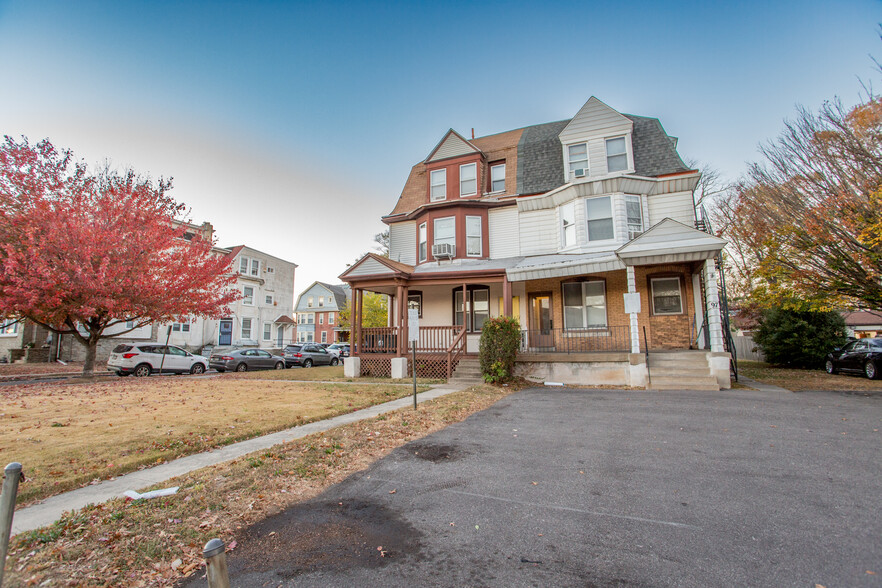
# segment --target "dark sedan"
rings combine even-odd
[[[330,353],[325,349],[314,343],[304,343],[288,345],[284,351],[284,360],[287,367],[291,367],[298,366],[308,368],[313,366],[326,365],[336,366],[340,363],[338,357]]]
[[[851,341],[841,348],[837,348],[827,356],[825,364],[827,373],[834,374],[840,371],[866,374],[869,379],[878,379],[882,370],[882,338],[869,338]]]
[[[285,359],[279,356],[273,355],[266,351],[259,349],[242,349],[239,350],[214,354],[210,357],[209,364],[211,368],[215,369],[219,372],[232,371],[244,372],[249,370],[270,369],[285,369]]]

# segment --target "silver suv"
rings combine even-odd
[[[286,367],[300,366],[306,368],[321,365],[330,365],[335,366],[339,364],[340,359],[315,343],[303,343],[301,344],[292,344],[285,347],[283,354],[285,361]]]
[[[133,373],[136,377],[142,377],[158,373],[174,373],[181,374],[185,373],[198,374],[204,373],[208,366],[208,359],[202,356],[193,354],[175,346],[152,343],[143,344],[121,344],[114,348],[107,363],[107,368],[120,376],[126,376]]]

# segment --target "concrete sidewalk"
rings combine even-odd
[[[269,448],[276,445],[347,424],[376,417],[384,413],[412,406],[413,398],[410,396],[370,407],[329,419],[315,422],[233,444],[214,450],[183,457],[161,465],[119,476],[113,479],[51,497],[38,504],[15,511],[12,527],[12,535],[49,525],[59,519],[64,512],[79,509],[89,504],[101,503],[114,498],[122,497],[126,490],[136,490],[154,485],[201,468],[232,460],[247,454]],[[443,384],[418,394],[419,403],[465,389],[468,385]]]

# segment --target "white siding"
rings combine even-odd
[[[548,209],[526,212],[522,212],[518,215],[520,234],[520,255],[533,255],[555,253],[559,242],[559,236],[556,227],[557,214],[555,209]]]
[[[417,227],[415,222],[410,221],[397,223],[390,225],[390,259],[411,265],[416,265],[416,235]]]
[[[518,210],[516,206],[492,209],[488,213],[490,257],[492,259],[520,256]]]
[[[392,274],[393,271],[384,265],[374,259],[368,259],[349,272],[349,276],[355,276],[377,274]]]
[[[694,210],[691,192],[679,192],[671,194],[659,194],[648,196],[648,207],[649,215],[647,228],[656,224],[665,218],[670,218],[691,227],[694,226]]]
[[[592,96],[559,135],[562,144],[566,145],[593,136],[613,136],[631,132],[633,125],[632,121]],[[602,168],[606,168],[605,161]]]
[[[457,156],[470,154],[476,152],[475,148],[464,141],[454,133],[449,133],[447,136],[432,155],[429,161],[434,161]]]

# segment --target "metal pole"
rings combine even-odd
[[[206,573],[209,588],[230,588],[229,578],[225,552],[225,543],[220,539],[216,538],[211,540],[205,545],[203,553],[206,563]]]
[[[22,477],[22,465],[17,462],[12,462],[5,467],[4,473],[5,475],[2,488],[2,493],[0,493],[0,586],[2,586],[5,566],[5,562],[10,538],[19,481]]]
[[[167,350],[168,343],[170,339],[170,335],[172,331],[172,325],[168,325],[167,336],[165,347],[164,345],[163,350],[159,372],[160,376],[162,374],[162,370],[164,365],[164,360]]]
[[[417,409],[417,373],[416,356],[417,342],[416,339],[413,343],[413,364],[412,368],[413,376],[413,389],[414,409]]]

